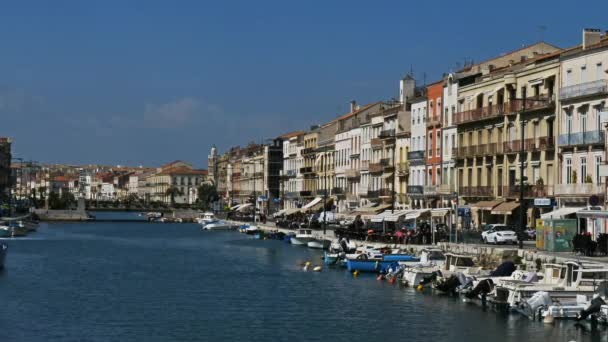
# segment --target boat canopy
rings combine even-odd
[[[517,209],[520,205],[518,202],[511,201],[513,202],[504,202],[500,204],[492,209],[491,214],[496,215],[510,215],[512,214],[513,210]]]
[[[322,200],[322,198],[321,197],[317,197],[311,201],[307,204],[301,208],[301,209],[305,211],[308,210],[312,209],[315,206],[319,204]]]
[[[583,211],[584,207],[562,207],[548,213],[541,214],[541,219],[562,219],[569,215],[576,213],[580,211]],[[596,212],[598,211],[594,211],[592,212]]]

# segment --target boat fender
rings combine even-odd
[[[391,285],[395,283],[395,277],[391,277],[389,280],[389,284],[391,284]]]
[[[417,288],[418,291],[422,291],[423,289],[423,285],[418,285]]]
[[[554,322],[554,318],[549,311],[546,316],[543,319],[543,323],[548,324],[553,324]]]
[[[383,279],[382,273],[381,275],[380,273],[377,277],[377,280],[380,281]]]
[[[353,273],[353,276],[356,277],[359,275],[359,271],[357,270],[356,269]]]
[[[322,268],[321,266],[318,266],[314,267],[313,271],[318,272],[319,272],[323,269]]]

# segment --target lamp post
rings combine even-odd
[[[525,189],[524,182],[524,172],[525,168],[524,164],[526,155],[524,143],[525,135],[525,122],[523,119],[523,115],[526,109],[526,91],[524,87],[522,90],[522,108],[519,116],[521,128],[521,133],[520,160],[520,194],[519,198],[520,204],[520,223],[518,241],[518,248],[523,250],[523,231],[526,224],[526,220],[525,215],[526,208],[524,200],[524,193]]]

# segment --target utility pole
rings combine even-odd
[[[524,192],[525,188],[524,183],[524,172],[525,168],[524,164],[526,155],[525,150],[524,142],[525,136],[525,120],[524,122],[523,117],[526,107],[526,93],[525,88],[522,88],[522,108],[519,116],[521,128],[521,139],[520,154],[519,158],[520,160],[520,195],[519,199],[520,203],[520,224],[518,240],[518,245],[519,249],[523,249],[523,231],[526,224],[526,211],[524,199]]]

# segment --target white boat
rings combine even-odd
[[[291,243],[295,245],[302,245],[306,246],[311,241],[316,240],[313,235],[311,229],[298,229],[295,236],[291,238]]]
[[[234,226],[227,222],[220,220],[215,220],[217,221],[210,222],[204,225],[203,225],[202,229],[205,230],[231,230],[235,228]]]
[[[332,241],[323,239],[319,240],[315,239],[315,240],[310,241],[306,244],[309,248],[320,249],[328,249],[330,246]]]
[[[602,264],[574,261],[569,261],[564,264],[545,264],[545,268],[542,279],[537,282],[527,282],[519,280],[501,280],[496,284],[493,295],[492,301],[497,304],[503,304],[530,317],[534,317],[539,313],[533,308],[531,308],[527,301],[539,292],[546,292],[554,303],[581,302],[581,296],[592,297],[600,284],[608,281],[608,267]]]
[[[217,221],[213,213],[209,212],[206,212],[200,216],[197,220],[198,223],[204,226],[204,225]]]
[[[404,269],[402,277],[402,281],[403,285],[413,287],[417,287],[423,279],[430,276],[435,272],[439,270],[439,266],[411,266]]]

